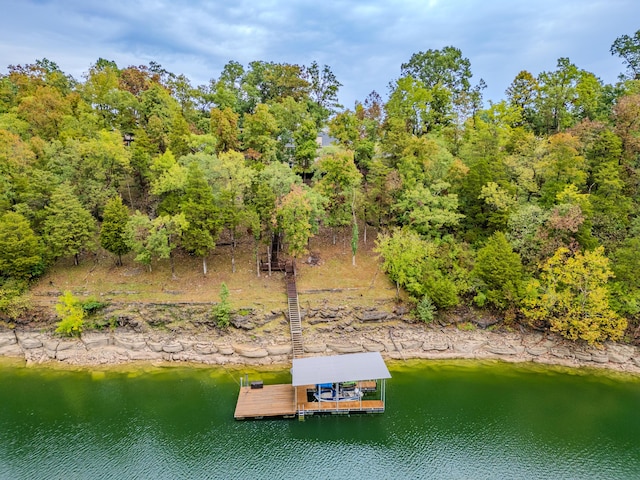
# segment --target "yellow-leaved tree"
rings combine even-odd
[[[626,320],[618,315],[610,308],[607,281],[614,275],[609,267],[609,260],[604,254],[604,247],[599,247],[591,251],[572,253],[568,248],[561,247],[546,261],[539,279],[532,280],[528,283],[522,310],[523,314],[534,324],[548,323],[552,330],[571,340],[585,340],[591,345],[598,344],[608,339],[616,340],[621,338],[627,325]]]
[[[57,325],[56,332],[68,336],[78,335],[83,331],[85,312],[79,299],[74,296],[70,291],[65,291],[63,295],[58,298],[58,302],[55,307],[56,312],[61,320]]]

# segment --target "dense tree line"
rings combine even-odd
[[[11,67],[0,78],[0,307],[5,315],[15,315],[27,305],[22,292],[57,259],[68,257],[81,262],[82,253],[106,248],[119,266],[127,253],[150,269],[158,259],[170,259],[178,248],[201,258],[205,276],[208,258],[223,233],[233,246],[229,269],[235,270],[235,244],[241,237],[254,241],[256,256],[270,247],[272,235],[284,235],[288,251],[294,258],[304,254],[309,238],[323,226],[351,236],[354,266],[361,226],[378,228],[377,248],[388,276],[416,302],[418,316],[429,321],[435,312],[467,304],[503,311],[506,321],[518,320],[592,343],[621,338],[629,324],[637,327],[640,310],[640,219],[637,212],[640,199],[640,34],[620,36],[610,50],[622,58],[629,71],[611,86],[562,57],[554,70],[536,74],[524,70],[516,76],[500,102],[483,105],[484,81],[472,83],[471,63],[454,47],[415,53],[400,69],[400,76],[390,82],[387,102],[375,92],[349,110],[338,104],[339,82],[327,66],[305,66],[258,61],[245,66],[231,60],[209,85],[193,86],[187,77],[169,72],[156,63],[124,68],[101,58],[77,81],[48,59]],[[336,145],[319,150],[316,139],[323,128],[336,139]]]

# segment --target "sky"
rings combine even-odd
[[[451,46],[458,48],[470,60],[474,84],[483,78],[487,85],[483,99],[497,102],[505,97],[505,90],[521,70],[527,70],[536,76],[541,72],[555,70],[558,58],[567,57],[580,68],[592,72],[606,83],[615,83],[619,74],[626,71],[621,58],[612,56],[609,51],[614,40],[623,34],[632,35],[640,28],[640,0],[320,0],[1,0],[0,5],[0,73],[6,73],[8,65],[27,64],[43,58],[56,62],[63,71],[79,80],[99,58],[115,61],[120,68],[157,62],[170,72],[186,75],[196,87],[218,77],[227,62],[234,60],[246,66],[253,60],[309,65],[314,61],[330,67],[340,83],[339,99],[344,107],[353,109],[355,101],[363,101],[371,91],[377,91],[386,101],[390,83],[399,77],[402,62],[406,64],[414,53]]]

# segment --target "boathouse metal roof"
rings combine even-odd
[[[292,386],[298,386],[316,384],[368,380],[392,378],[379,352],[361,353],[303,358],[294,358],[292,369]]]

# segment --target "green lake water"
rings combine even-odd
[[[296,420],[236,421],[232,419],[238,392],[237,378],[245,372],[268,383],[284,383],[290,379],[288,372],[187,368],[152,368],[135,371],[68,371],[0,364],[0,479],[279,479],[327,478],[542,479],[640,479],[640,379],[595,372],[495,363],[423,361],[389,365],[393,378],[387,382],[387,411],[381,415],[365,415],[310,417],[303,422]]]

